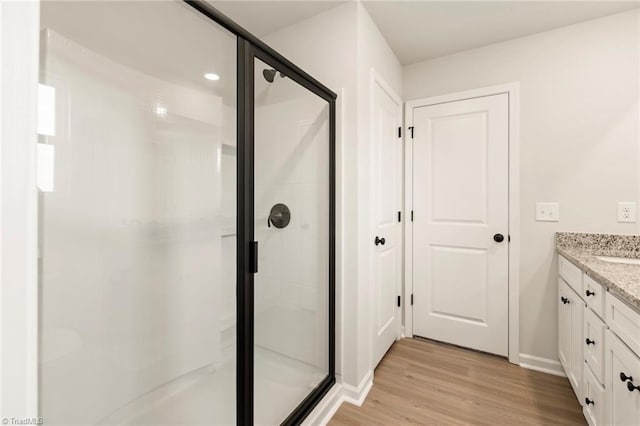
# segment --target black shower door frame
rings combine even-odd
[[[328,329],[328,374],[287,417],[282,424],[293,425],[301,423],[327,393],[335,383],[335,256],[336,196],[336,94],[297,66],[206,2],[199,0],[184,0],[192,7],[236,35],[237,39],[237,266],[236,399],[236,421],[238,425],[254,425],[254,276],[257,271],[257,244],[254,233],[254,177],[255,115],[254,66],[255,60],[259,59],[326,101],[329,107],[329,234]]]

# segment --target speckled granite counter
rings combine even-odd
[[[640,265],[636,265],[606,262],[595,257],[597,256],[605,256],[635,258],[640,258],[640,236],[630,235],[590,234],[568,233],[556,233],[556,251],[583,271],[590,277],[606,287],[614,294],[640,310]]]

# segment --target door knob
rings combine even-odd
[[[374,242],[376,246],[379,245],[384,245],[385,243],[385,237],[381,238],[377,236],[376,235]]]
[[[503,241],[504,241],[504,236],[502,234],[498,233],[493,236],[494,241],[495,241],[499,243]]]
[[[624,382],[628,380],[631,381],[633,381],[633,377],[631,376],[627,376],[624,372],[620,372],[619,376],[621,381]]]

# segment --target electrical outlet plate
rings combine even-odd
[[[559,203],[555,202],[537,202],[536,205],[536,221],[559,222]]]
[[[637,221],[636,212],[636,202],[618,202],[618,222],[630,223],[634,223]]]

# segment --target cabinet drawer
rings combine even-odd
[[[575,292],[582,296],[583,295],[582,282],[582,271],[563,257],[559,255],[559,274],[569,285]]]
[[[589,367],[584,368],[583,386],[585,398],[584,397],[583,413],[590,426],[595,426],[604,425],[606,397],[604,387],[599,382]]]
[[[606,366],[606,384],[605,388],[606,398],[606,423],[612,425],[640,425],[640,390],[634,388],[640,385],[640,359],[620,340],[609,329],[607,333]]]
[[[584,291],[582,295],[586,303],[600,318],[604,318],[605,306],[605,295],[606,291],[604,287],[585,274],[583,277],[583,285]]]
[[[605,308],[606,314],[606,322],[610,329],[619,337],[637,354],[640,355],[640,313],[633,309],[609,292],[606,292],[606,304]]]
[[[583,344],[584,348],[583,352],[585,361],[592,371],[595,377],[600,384],[604,384],[605,362],[605,334],[607,327],[604,323],[589,307],[584,307],[584,326],[583,330],[584,338]]]

